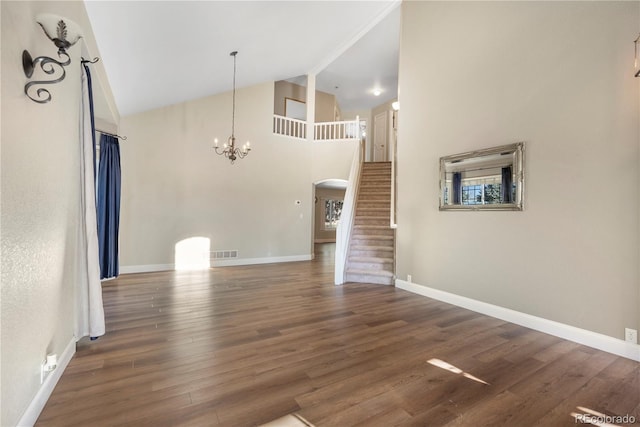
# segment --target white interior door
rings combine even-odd
[[[376,115],[374,119],[374,145],[373,162],[380,162],[387,161],[387,110]]]

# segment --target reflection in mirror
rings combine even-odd
[[[440,160],[440,210],[523,210],[523,195],[524,175],[523,171],[524,149],[523,142],[443,157]]]

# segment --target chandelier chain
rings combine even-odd
[[[231,135],[233,139],[235,132],[235,109],[236,87],[236,61],[237,51],[235,51],[230,54],[232,55],[234,59],[233,80],[233,84],[232,105],[232,131]]]

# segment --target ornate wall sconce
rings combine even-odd
[[[22,58],[23,69],[27,78],[30,80],[37,66],[47,75],[51,75],[61,70],[60,76],[51,80],[36,80],[28,82],[25,86],[24,91],[27,96],[35,102],[43,104],[49,102],[52,98],[48,89],[40,87],[34,90],[29,90],[34,86],[53,84],[61,82],[66,77],[65,67],[71,63],[71,59],[67,53],[67,49],[74,45],[82,37],[79,26],[72,21],[60,16],[52,14],[44,14],[36,16],[36,21],[43,30],[45,34],[58,48],[58,56],[61,60],[60,61],[50,57],[44,56],[39,56],[33,59],[30,53],[26,50],[23,51]],[[35,91],[35,97],[31,94]]]

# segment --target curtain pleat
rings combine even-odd
[[[80,114],[80,147],[81,219],[79,264],[80,268],[76,291],[76,322],[75,335],[78,340],[83,336],[98,337],[105,334],[105,325],[100,276],[98,241],[97,229],[95,187],[95,131],[93,115],[91,78],[89,68],[84,66],[82,72],[82,92]]]
[[[512,190],[513,183],[512,172],[512,166],[502,167],[501,195],[502,197],[502,203],[513,203]]]
[[[118,250],[118,240],[121,184],[120,153],[119,143],[116,137],[108,135],[101,135],[100,142],[100,157],[98,177],[98,233],[99,239],[101,279],[117,277],[119,273]]]
[[[453,204],[456,205],[461,204],[462,184],[462,176],[461,172],[454,172],[452,179],[452,188],[453,192],[452,199]]]

